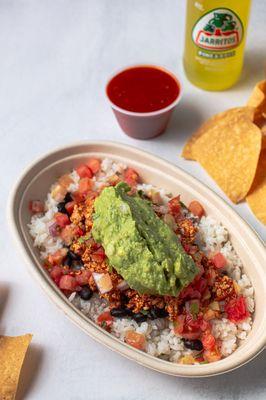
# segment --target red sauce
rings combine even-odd
[[[112,102],[119,107],[128,111],[137,112],[148,112],[157,111],[170,105],[178,97],[180,90],[178,83],[172,76],[163,70],[155,67],[143,66],[133,67],[121,72],[111,79],[107,87],[107,95]]]

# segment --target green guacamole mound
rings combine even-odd
[[[142,294],[166,295],[177,296],[183,288],[189,284],[199,272],[193,260],[184,250],[177,236],[154,212],[150,202],[141,198],[137,195],[131,196],[126,193],[131,189],[126,183],[119,183],[116,187],[106,187],[95,201],[94,220],[92,234],[96,242],[101,243],[109,260],[109,264],[126,280],[130,287]]]

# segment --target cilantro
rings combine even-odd
[[[141,313],[144,315],[148,315],[149,310],[148,312],[148,310],[143,310],[145,309],[141,310]]]
[[[101,323],[101,327],[104,329],[108,328],[107,327],[107,322],[106,321],[102,321]]]
[[[190,313],[192,314],[193,318],[196,318],[199,312],[199,304],[196,302],[194,302],[190,304]]]
[[[206,361],[201,361],[200,364],[208,364],[210,362]]]
[[[109,264],[109,259],[108,261],[107,257],[105,261],[108,266],[108,269],[111,274],[113,271],[113,266]]]
[[[179,202],[182,208],[186,209],[187,210],[189,209],[187,207],[180,199]]]
[[[88,234],[83,236],[78,239],[78,243],[81,244],[85,242],[87,240],[91,238],[91,234],[90,233]]]

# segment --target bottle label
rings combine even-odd
[[[236,48],[241,42],[244,32],[243,25],[240,19],[232,10],[225,8],[218,8],[210,11],[203,15],[195,24],[192,31],[192,38],[194,43],[200,48],[212,52],[227,51]]]

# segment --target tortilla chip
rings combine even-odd
[[[0,336],[0,400],[11,400],[15,399],[20,373],[26,352],[28,348],[30,342],[32,338],[32,334],[28,334],[16,337]]]
[[[262,129],[261,131],[262,135],[262,149],[266,149],[266,124]]]
[[[266,80],[265,80],[258,82],[254,88],[250,97],[247,103],[247,106],[256,108],[255,109],[255,113],[254,122],[257,123],[262,117],[266,117]]]
[[[250,191],[246,199],[248,204],[252,211],[259,220],[266,226],[266,148],[261,153],[256,173],[255,178]]]
[[[266,147],[266,118],[261,117],[259,121],[257,121],[256,125],[261,129],[262,139],[262,149],[265,149]]]
[[[236,107],[217,114],[211,117],[205,122],[201,125],[199,129],[192,135],[185,145],[182,152],[182,157],[191,160],[195,160],[197,159],[196,155],[193,151],[193,147],[197,140],[204,134],[209,130],[212,130],[214,125],[218,123],[221,125],[227,125],[229,120],[231,122],[239,118],[243,115],[249,117],[252,122],[254,115],[254,109],[250,107]]]
[[[251,122],[250,117],[244,114],[235,116],[232,113],[232,118],[227,117],[225,122],[221,123],[219,120],[210,126],[205,134],[198,138],[193,147],[193,154],[203,167],[233,202],[237,203],[244,199],[251,187],[256,171],[261,148],[261,132],[259,128]]]

